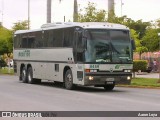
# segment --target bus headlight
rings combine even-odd
[[[131,70],[124,70],[124,72],[131,72]]]
[[[131,80],[131,77],[129,76],[128,75],[127,80]]]
[[[95,77],[89,76],[89,80],[93,80],[94,78]]]

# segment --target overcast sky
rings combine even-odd
[[[134,19],[132,20],[137,20],[141,19],[144,21],[148,21],[155,20],[160,18],[160,0],[122,0],[124,4],[122,8],[122,13],[123,15],[127,15],[127,17]],[[28,0],[0,0],[0,22],[3,21],[3,25],[7,28],[11,28],[13,25],[13,23],[24,20],[28,20]],[[62,0],[62,4],[59,4],[59,0],[52,0],[52,21],[57,22],[63,22],[63,16],[66,16],[66,21],[72,21],[73,11],[73,1],[75,0]],[[31,27],[32,29],[39,28],[42,24],[46,23],[46,1],[48,0],[30,0],[30,7],[31,15],[30,13],[31,23]],[[77,0],[80,5],[80,8],[83,8],[87,6],[88,1],[93,2],[97,4],[97,9],[103,9],[107,10],[108,5],[108,0]],[[115,0],[115,12],[117,16],[121,16],[121,0]],[[3,18],[2,15],[2,10],[3,12]]]

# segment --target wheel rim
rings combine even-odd
[[[30,71],[28,74],[28,80],[30,83],[32,79],[31,76]]]
[[[26,71],[24,69],[22,72],[22,79],[25,80],[26,75]]]
[[[70,86],[72,81],[72,77],[71,74],[68,74],[66,77],[66,85],[69,87]]]

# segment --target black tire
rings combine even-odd
[[[23,67],[21,73],[21,77],[20,77],[23,83],[27,83],[28,82],[27,79],[27,72],[25,67]]]
[[[27,70],[27,77],[28,83],[32,84],[36,82],[35,81],[33,78],[33,72],[32,67],[29,67]]]
[[[41,83],[41,79],[34,79],[34,81],[36,84],[40,84]]]
[[[104,88],[106,91],[112,91],[115,86],[115,84],[111,85],[105,85]]]
[[[73,79],[72,73],[70,69],[68,69],[65,74],[64,81],[64,85],[66,89],[70,90],[74,88]]]

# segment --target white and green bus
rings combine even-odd
[[[66,89],[73,89],[74,86],[78,85],[87,86],[104,87],[105,90],[112,90],[116,84],[130,84],[132,75],[133,59],[133,46],[134,48],[133,40],[131,40],[129,30],[126,26],[117,24],[108,23],[90,22],[84,23],[53,23],[42,25],[41,29],[33,30],[24,30],[16,31],[14,35],[14,72],[18,75],[20,80],[25,83],[31,83],[41,82],[41,80],[51,80],[55,82],[63,82]]]

